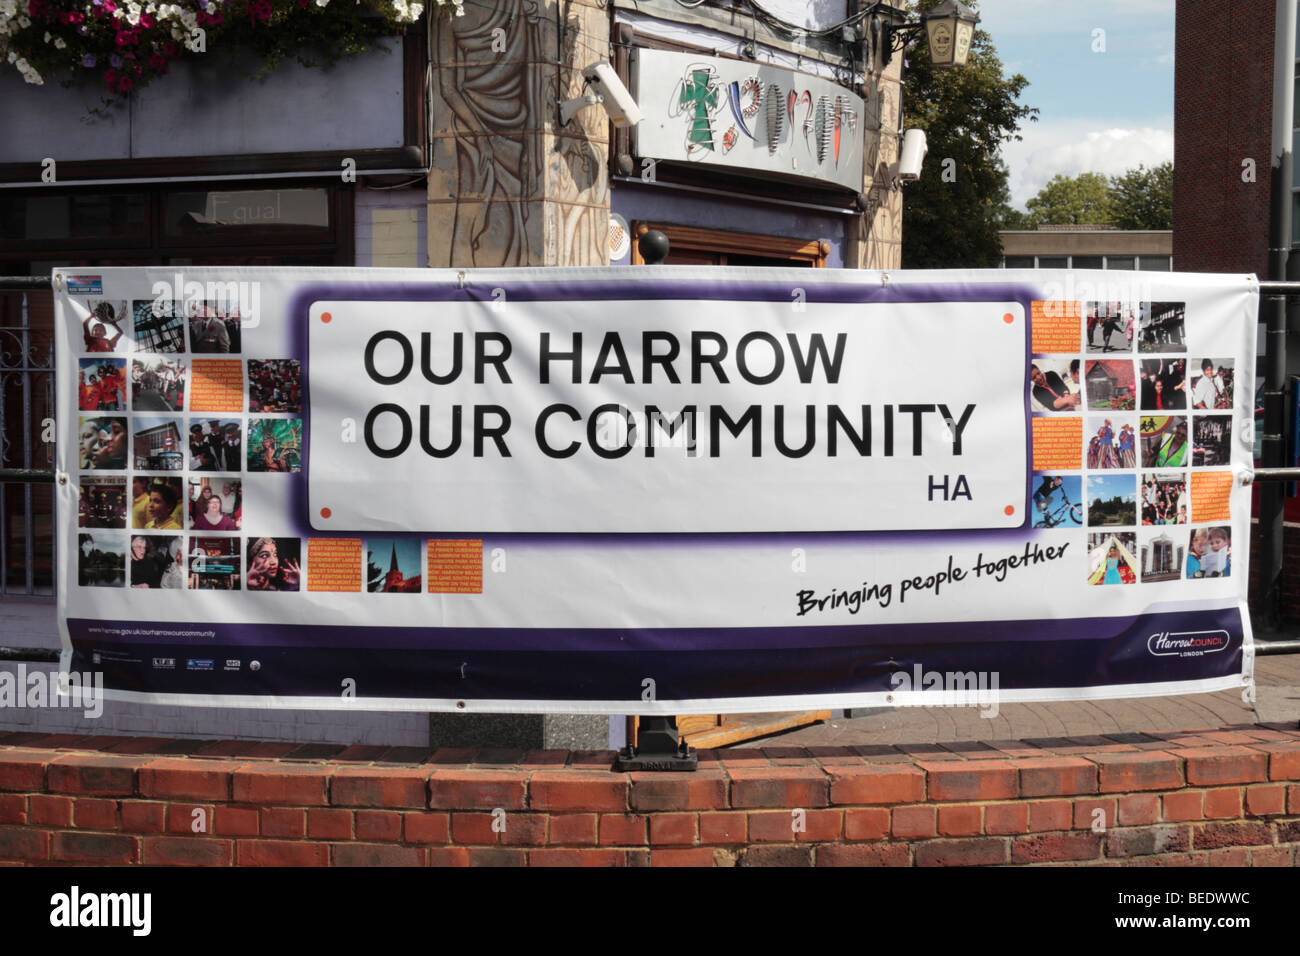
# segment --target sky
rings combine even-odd
[[[1040,110],[1038,121],[1022,124],[1022,141],[1004,144],[1002,154],[1009,170],[1012,204],[1020,209],[1056,174],[1100,173],[1110,176],[1144,163],[1148,168],[1173,158],[1174,0],[983,0],[978,4],[982,28],[990,33],[1007,75],[1018,73],[1030,80],[1019,101]]]

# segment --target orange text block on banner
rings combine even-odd
[[[194,412],[239,412],[243,410],[243,379],[242,362],[238,360],[194,359],[192,363],[190,410]]]
[[[358,592],[361,588],[361,557],[362,543],[360,539],[309,538],[307,543],[308,573],[307,591]]]
[[[1034,354],[1075,353],[1081,351],[1081,303],[1074,301],[1050,301],[1036,300],[1031,302],[1031,349]]]
[[[1040,417],[1032,419],[1032,450],[1033,470],[1038,471],[1081,468],[1083,423],[1080,417],[1059,418]]]
[[[1199,472],[1194,471],[1191,476],[1191,520],[1196,523],[1209,522],[1226,522],[1230,520],[1230,494],[1232,489],[1233,477],[1231,471],[1221,471]]]
[[[482,541],[477,539],[433,539],[428,542],[428,577],[430,593],[449,593],[472,594],[482,593]]]

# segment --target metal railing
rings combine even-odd
[[[34,440],[44,428],[37,418],[53,418],[55,365],[52,328],[37,328],[32,321],[32,295],[50,294],[50,277],[38,276],[0,279],[0,294],[18,292],[17,298],[0,311],[0,595],[53,593],[53,495],[49,499],[49,510],[39,507],[34,486],[54,481],[53,469],[39,466],[53,460],[51,448],[41,455]],[[49,583],[37,577],[37,539],[48,534],[50,549]],[[18,566],[14,540],[19,538],[23,554],[21,586],[12,586]]]

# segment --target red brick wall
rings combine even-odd
[[[1266,275],[1269,213],[1274,3],[1259,0],[1177,0],[1175,38],[1173,268],[1179,271],[1239,272]],[[1256,182],[1242,183],[1242,159],[1255,159]]]
[[[1043,863],[1290,866],[1300,862],[1300,731],[1273,724],[1212,731],[926,747],[796,748],[707,752],[696,774],[611,773],[612,753],[435,751],[429,754],[356,747],[324,760],[317,749],[285,744],[0,736],[0,861],[181,865],[790,865],[938,865]]]
[[[1281,572],[1280,615],[1285,622],[1300,622],[1300,524],[1288,523],[1283,525],[1283,562]],[[1251,576],[1248,589],[1249,604],[1252,610],[1257,610],[1257,601],[1261,578],[1258,573],[1260,529],[1257,519],[1253,519],[1251,526],[1250,555]]]

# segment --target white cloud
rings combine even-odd
[[[1173,159],[1172,118],[1154,118],[1147,123],[1127,127],[1109,126],[1100,121],[1085,119],[1025,124],[1022,128],[1023,141],[1004,145],[1002,154],[1010,172],[1009,183],[1013,205],[1020,208],[1057,174],[1072,176],[1084,172],[1097,172],[1108,176],[1118,174],[1142,164],[1150,167]]]

